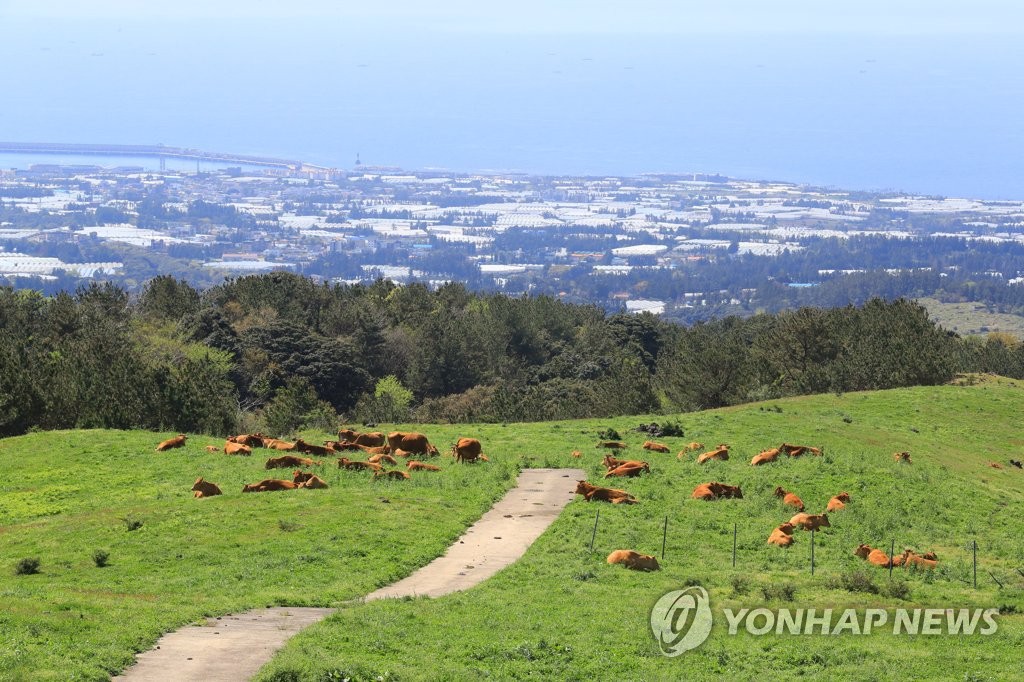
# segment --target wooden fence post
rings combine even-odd
[[[661,559],[664,560],[665,556],[667,537],[668,516],[666,515],[664,520],[663,537],[662,550],[661,555]]]
[[[596,535],[600,513],[600,509],[598,509],[596,514],[594,527],[593,529],[592,536],[590,544],[590,552],[594,551],[593,550],[594,542]]]

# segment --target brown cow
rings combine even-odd
[[[816,456],[821,456],[823,450],[811,446],[791,445],[786,443],[782,443],[779,449],[792,457],[797,457],[809,452]]]
[[[315,466],[321,466],[323,461],[315,461],[309,458],[305,458],[292,455],[286,455],[282,456],[270,458],[265,462],[265,469],[302,467]]]
[[[411,478],[410,474],[405,471],[394,469],[396,470],[386,470],[376,471],[374,474],[374,479],[387,478],[395,480],[407,480]]]
[[[705,444],[700,442],[691,442],[684,448],[683,452],[694,452],[705,448]]]
[[[312,472],[304,472],[298,469],[293,472],[293,482],[297,484],[303,483],[315,476]]]
[[[642,444],[642,448],[647,450],[666,453],[670,452],[670,449],[666,445],[651,441],[646,441]]]
[[[794,525],[790,523],[785,523],[778,526],[770,535],[766,544],[773,544],[778,546],[787,547],[794,543],[793,533],[795,529]]]
[[[340,429],[337,433],[338,440],[344,443],[347,442],[354,442],[356,437],[360,435],[359,432],[349,429]]]
[[[205,481],[201,476],[195,482],[191,490],[194,491],[194,498],[200,498],[209,497],[222,494],[220,488],[214,483]]]
[[[820,514],[814,515],[806,513],[799,513],[791,518],[789,522],[795,526],[800,527],[805,530],[817,530],[823,527],[830,527],[830,523],[826,514]]]
[[[375,454],[368,457],[367,461],[371,463],[378,463],[385,462],[392,465],[397,465],[397,461],[392,455],[388,454]]]
[[[647,462],[627,462],[612,469],[609,469],[603,478],[614,477],[635,477],[645,472],[650,473],[650,468]]]
[[[1002,465],[996,462],[988,462],[987,466],[988,466],[995,469],[1003,469]]]
[[[842,492],[831,498],[827,505],[826,511],[830,513],[844,509],[846,505],[846,503],[850,501],[850,495],[846,492]]]
[[[357,444],[369,447],[377,447],[385,445],[387,441],[386,437],[383,433],[377,432],[360,433],[351,441]]]
[[[337,460],[338,464],[338,468],[343,468],[351,470],[367,470],[375,472],[379,472],[382,468],[380,464],[368,462],[348,460],[350,459],[343,457]]]
[[[295,449],[295,444],[273,438],[264,439],[264,447],[270,449],[282,451],[290,451]]]
[[[775,489],[774,496],[782,498],[782,499],[784,505],[793,507],[802,512],[805,507],[803,502],[795,493],[785,491],[781,486]]]
[[[573,450],[571,456],[574,458],[581,458],[582,454],[580,450]]]
[[[912,464],[911,456],[908,450],[901,452],[897,452],[893,454],[893,458],[895,462],[905,462],[908,464]]]
[[[295,441],[295,451],[307,454],[319,456],[328,456],[334,453],[333,448],[329,448],[322,446],[315,445],[307,443],[301,438]]]
[[[723,461],[729,460],[729,445],[720,445],[717,449],[703,453],[697,459],[698,464],[702,464],[713,459]]]
[[[328,484],[316,475],[312,475],[308,478],[299,484],[299,487],[306,489],[325,489],[329,488]]]
[[[625,449],[629,447],[626,443],[619,441],[601,441],[595,446],[596,448],[617,449]]]
[[[224,446],[223,451],[225,455],[233,455],[250,456],[252,453],[252,449],[248,446],[233,442],[227,441]]]
[[[265,437],[260,433],[253,434],[242,434],[226,438],[230,442],[241,444],[251,448],[256,447],[264,447],[264,441]]]
[[[155,449],[157,451],[165,451],[170,449],[184,447],[186,442],[187,437],[184,433],[177,436],[160,442]]]
[[[936,555],[932,552],[925,553],[924,555],[919,555],[910,549],[906,549],[899,557],[895,557],[893,561],[893,566],[914,567],[928,569],[935,569],[937,565]]]
[[[393,454],[396,450],[400,449],[410,453],[426,456],[436,456],[437,450],[429,442],[426,436],[422,434],[414,432],[393,432],[386,435],[387,443]]]
[[[457,442],[452,448],[451,453],[457,462],[474,462],[480,459],[485,461],[489,461],[482,453],[482,446],[479,440],[472,438],[459,438]]]
[[[257,483],[243,485],[242,493],[255,492],[276,491],[297,489],[300,485],[291,481],[275,479],[265,479]]]
[[[883,551],[879,549],[874,549],[865,544],[861,544],[854,550],[854,555],[866,560],[870,563],[883,568],[889,568],[892,564],[892,559]]]
[[[206,447],[205,445],[205,451],[209,453],[218,453],[222,451],[222,448],[215,446],[211,445],[207,445]]]
[[[610,455],[605,455],[603,462],[608,472],[622,466],[646,468],[649,473],[649,465],[646,461],[632,460],[622,460],[615,458]]]
[[[777,461],[776,460],[782,451],[778,448],[766,450],[761,452],[751,460],[751,466],[757,466]]]
[[[575,492],[584,496],[585,501],[602,501],[609,502],[613,504],[633,504],[638,501],[630,494],[623,490],[599,487],[582,480],[579,481]]]
[[[422,462],[413,460],[409,460],[406,465],[408,470],[413,471],[441,471],[440,467]]]
[[[741,489],[737,486],[731,486],[715,482],[711,482],[697,486],[691,495],[691,499],[699,499],[709,501],[725,498],[735,498],[742,499],[742,494]]]
[[[654,556],[641,554],[632,550],[614,550],[607,558],[607,564],[622,564],[628,569],[642,571],[653,571],[660,570],[660,566],[657,560]]]

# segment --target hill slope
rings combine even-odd
[[[653,463],[650,476],[616,482],[642,500],[634,507],[573,503],[521,561],[472,591],[435,600],[381,602],[351,607],[296,637],[260,677],[264,680],[305,679],[426,679],[523,678],[566,679],[770,679],[841,673],[843,679],[883,679],[897,671],[914,679],[1007,679],[1019,673],[1018,650],[1024,638],[1024,580],[1015,569],[1024,567],[1024,537],[1020,511],[1024,496],[1024,473],[1006,464],[1024,451],[1019,425],[1024,389],[1016,382],[989,379],[972,386],[949,386],[785,400],[682,416],[686,439],[665,439],[674,447],[670,456],[637,450],[644,436],[626,432],[638,418],[520,426],[527,450],[552,457],[580,444],[593,481],[603,472],[592,442],[598,426],[617,428],[631,445],[627,453]],[[663,593],[692,583],[706,587],[715,608],[826,608],[969,607],[1000,608],[999,631],[993,636],[842,636],[728,635],[719,620],[705,645],[678,658],[663,658],[649,632],[648,610]],[[848,509],[831,515],[832,527],[816,534],[816,571],[809,575],[809,534],[800,533],[787,551],[765,545],[769,531],[791,515],[771,493],[777,484],[799,493],[812,513],[822,511],[829,497],[845,489],[853,497]],[[890,543],[938,552],[941,567],[933,573],[896,570],[896,582],[851,554],[859,542],[888,548]],[[661,573],[638,574],[604,563],[609,551],[625,547],[658,555],[665,516],[669,519],[667,551]],[[783,441],[825,446],[825,456],[791,459],[757,469],[748,465],[753,453]],[[674,457],[684,442],[731,443],[733,458],[700,466]],[[708,503],[689,499],[694,485],[713,480],[742,486],[744,499]],[[978,589],[972,588],[971,542],[979,547]],[[914,465],[895,465],[891,456],[896,449],[912,451]],[[593,553],[587,551],[598,507],[601,513]],[[730,567],[734,524],[738,535],[737,567]],[[1003,471],[987,467],[989,461],[1003,462]],[[789,600],[780,585],[795,591]],[[989,571],[1006,585],[999,589]]]
[[[533,424],[417,427],[441,447],[463,434],[480,437],[493,461],[477,466],[457,466],[443,459],[444,472],[399,484],[371,484],[366,476],[323,466],[330,490],[240,495],[241,483],[290,473],[264,471],[259,454],[248,460],[203,452],[210,439],[194,436],[184,450],[155,454],[152,447],[166,435],[142,432],[80,431],[41,433],[0,441],[0,586],[6,602],[0,614],[0,677],[7,679],[102,679],[130,663],[133,652],[148,648],[160,633],[199,618],[266,604],[333,605],[401,577],[438,554],[507,489],[522,466],[581,466],[600,477],[597,431],[613,426],[630,444],[629,455],[652,462],[651,475],[618,483],[642,500],[631,508],[603,505],[593,554],[587,551],[598,505],[574,501],[520,562],[469,592],[431,601],[382,602],[352,607],[297,638],[263,673],[264,679],[328,679],[331,672],[366,678],[390,673],[400,679],[519,677],[659,679],[727,675],[738,678],[821,673],[841,664],[845,677],[888,677],[895,666],[913,677],[1000,679],[1015,670],[1024,632],[1021,615],[1002,616],[995,636],[950,638],[836,637],[728,637],[718,623],[709,642],[679,659],[662,658],[648,632],[648,609],[661,594],[691,581],[708,588],[715,606],[981,606],[1023,611],[1024,542],[1018,513],[1024,500],[1024,471],[986,467],[988,460],[1023,459],[1024,439],[1018,428],[1024,393],[1017,381],[988,380],[978,384],[798,398],[680,416],[687,437],[664,440],[673,448],[668,456],[639,450],[644,435],[627,430],[648,419],[639,417]],[[842,580],[869,568],[850,554],[858,542],[887,546],[889,541],[939,553],[942,568],[933,575],[902,575],[909,598],[846,590]],[[842,489],[853,501],[816,540],[816,574],[808,575],[809,541],[804,533],[787,552],[764,545],[769,530],[790,516],[770,493],[778,485],[797,491],[813,512]],[[665,516],[669,518],[667,553],[661,573],[639,575],[604,563],[607,552],[623,547],[658,554]],[[783,441],[825,446],[824,457],[790,459],[761,469],[748,466],[750,455]],[[702,466],[674,455],[689,440],[731,443],[733,459]],[[703,503],[689,499],[693,486],[711,479],[742,486],[745,499]],[[200,475],[221,485],[223,497],[193,500],[188,487]],[[14,576],[11,564],[31,555],[43,560],[39,575]],[[794,587],[793,602],[766,599],[761,588],[782,582]],[[969,542],[979,543],[979,587],[972,589]],[[915,464],[897,467],[890,458],[894,450],[911,450]],[[90,556],[96,548],[110,551],[110,566],[97,569]],[[879,590],[888,590],[883,571],[867,572]],[[730,568],[734,523],[738,534],[737,569]],[[143,527],[128,532],[124,518],[141,519]],[[989,569],[1006,585],[996,587]]]

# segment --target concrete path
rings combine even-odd
[[[575,481],[585,478],[585,472],[577,469],[527,469],[520,473],[517,484],[454,543],[445,554],[401,581],[377,590],[364,597],[365,601],[414,595],[434,597],[471,588],[517,560],[556,518],[567,503],[574,498]],[[164,635],[153,649],[138,655],[135,664],[114,680],[133,682],[238,682],[251,679],[296,632],[332,614],[333,608],[274,607],[208,620],[204,625],[186,627]]]

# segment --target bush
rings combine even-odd
[[[776,600],[792,602],[796,595],[796,586],[791,583],[771,583],[773,584],[763,585],[760,588],[765,601],[771,601]]]
[[[143,522],[140,520],[130,516],[128,516],[121,519],[125,525],[127,531],[131,532],[137,530],[143,526]]]
[[[734,594],[738,595],[742,595],[748,592],[750,585],[750,581],[748,577],[742,574],[737,574],[731,577],[730,582],[732,586]]]
[[[879,588],[874,582],[871,575],[861,570],[854,571],[842,574],[836,578],[829,579],[826,583],[826,587],[830,589],[843,589],[850,592],[861,592],[875,594],[879,594]]]
[[[604,430],[597,433],[597,435],[600,440],[616,441],[621,440],[621,436],[618,431],[612,428],[608,428]]]
[[[92,558],[96,567],[101,568],[107,566],[109,558],[109,554],[106,550],[97,549],[92,553]]]
[[[909,600],[911,596],[910,584],[906,581],[901,579],[895,579],[888,581],[882,588],[880,593],[884,596],[904,600]]]
[[[42,561],[37,557],[33,558],[24,558],[18,561],[15,566],[15,575],[30,575],[39,573],[39,569]]]
[[[272,434],[283,435],[293,433],[301,428],[312,428],[329,431],[333,429],[339,419],[330,403],[320,400],[310,382],[303,378],[291,379],[287,384],[276,391],[272,400],[264,407],[262,415],[265,425],[266,431]]]

